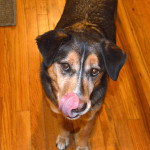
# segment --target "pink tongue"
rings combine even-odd
[[[78,96],[74,93],[70,93],[68,94],[63,96],[61,100],[60,99],[59,108],[66,116],[73,117],[77,116],[76,115],[76,114],[71,112],[72,109],[77,109],[79,105],[79,100]]]

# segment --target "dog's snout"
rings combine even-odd
[[[81,107],[81,108],[74,109],[73,108],[72,113],[78,113],[82,112],[86,109],[87,105],[87,103],[83,103]]]

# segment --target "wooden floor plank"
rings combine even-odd
[[[134,86],[133,82],[131,82],[133,78],[130,73],[131,73],[131,68],[128,67],[128,61],[127,59],[126,65],[125,65],[120,73],[120,76],[118,80],[118,84],[117,82],[119,93],[120,91],[121,99],[122,103],[125,110],[126,115],[128,119],[139,119],[140,115],[140,113],[138,109],[138,103],[137,105],[138,97],[136,92],[136,88],[134,88]],[[116,97],[119,98],[119,97],[120,96]],[[119,45],[121,46],[120,43]]]
[[[44,105],[45,121],[45,126],[46,134],[47,148],[48,150],[53,149],[53,150],[57,150],[56,146],[56,142],[57,136],[59,133],[59,128],[57,122],[57,116],[52,112],[51,111],[46,102],[45,101],[44,99]]]
[[[2,131],[3,133],[2,128],[2,119],[3,113],[2,115],[3,109],[2,102],[4,94],[4,71],[3,73],[4,69],[3,67],[4,65],[4,56],[3,58],[4,54],[4,39],[3,41],[4,37],[4,28],[0,28],[0,36],[1,34],[0,39],[0,44],[1,42],[0,47],[0,51],[1,49],[0,56],[0,149],[2,149],[2,144],[1,146],[2,140]]]
[[[49,30],[48,21],[48,15],[38,15],[38,31],[39,35],[40,35],[48,31]]]
[[[30,118],[30,111],[23,111],[21,112],[17,112],[16,115],[16,122],[18,122],[16,126],[16,150],[31,150],[31,133]]]
[[[43,14],[44,15],[49,13],[47,13],[48,7],[47,9],[48,1],[46,0],[36,0],[37,12],[38,16],[40,13],[40,15]]]
[[[53,0],[55,1],[51,0],[49,1],[48,2],[48,14],[49,28],[51,30],[53,30],[58,22],[60,18],[63,11],[66,0],[60,0],[62,1],[58,0]]]
[[[40,80],[40,55],[38,50],[37,47],[35,39],[38,35],[37,16],[36,5],[36,1],[34,0],[26,0],[25,3],[25,8],[27,27],[27,41],[29,56],[29,73],[30,71],[29,78],[29,82],[30,88],[29,86],[30,93],[30,97],[31,105],[30,109],[31,113],[31,137],[32,141],[31,146],[33,150],[46,150],[45,133],[44,117],[43,110],[42,91]]]
[[[23,0],[18,0],[17,3],[17,11],[21,12],[19,13],[17,13],[17,24],[18,24],[16,28],[16,69],[17,87],[17,93],[16,106],[16,110],[18,111],[29,110],[30,108],[29,91],[29,70],[28,57],[27,40],[26,22],[25,12],[24,5],[24,4]]]
[[[95,126],[96,127],[94,127],[90,138],[89,141],[90,144],[89,144],[91,148],[91,149],[96,150],[105,150],[105,145],[103,135],[101,124],[99,117],[96,119]]]
[[[3,113],[2,115],[3,110],[1,109],[3,109],[2,104],[2,98],[0,96],[0,149],[2,149],[2,144],[1,146],[2,138],[2,117]]]
[[[150,39],[148,38],[150,33],[150,29],[148,28],[149,24],[147,21],[150,15],[149,9],[150,5],[150,3],[147,2],[149,1],[144,1],[143,4],[141,0],[132,0],[127,3],[123,3],[125,10],[129,19],[129,21],[133,27],[133,34],[134,34],[136,39],[139,44],[140,49],[139,50],[141,56],[139,56],[143,59],[144,63],[144,68],[147,68],[147,72],[150,73],[150,54],[148,49],[146,48],[149,47],[149,43]]]
[[[110,110],[110,109],[106,103],[106,105],[104,104],[102,108],[101,113],[99,115],[100,120],[101,124],[101,126],[103,134],[103,138],[105,146],[105,149],[108,150],[115,150],[120,149],[120,145],[118,139],[117,140],[117,135],[115,129],[114,122],[111,116],[112,116]]]
[[[146,134],[148,134],[145,129],[142,121],[140,119],[138,120],[129,120],[128,123],[131,134],[131,138],[132,137],[135,149],[136,150],[149,150],[150,148],[150,140],[148,135]]]
[[[4,73],[3,75],[4,71],[3,73],[4,67],[3,69],[4,63],[4,56],[3,58],[4,54],[4,28],[0,28],[0,51],[1,49],[0,56],[0,72],[1,70],[0,75],[0,97],[2,98],[3,97],[4,87],[3,88],[4,82],[3,84],[4,78]]]
[[[119,98],[119,94],[120,92],[118,89],[117,92],[118,90],[117,97],[115,94],[117,93],[114,93],[114,96],[110,96],[110,94],[107,102],[108,104],[109,102],[110,110],[110,119],[111,117],[114,123],[114,126],[117,139],[118,139],[119,147],[120,145],[119,149],[122,150],[134,150],[134,148],[131,137],[130,138],[130,134],[127,122],[127,118],[123,105],[119,100],[123,99],[122,98],[121,94]],[[112,87],[115,89],[117,88]]]
[[[15,27],[12,28],[8,27],[3,31],[5,31],[4,42],[5,47],[4,48],[4,71],[4,79],[3,77],[4,83],[4,94],[2,104],[3,108],[2,115],[2,140],[1,144],[2,146],[2,150],[12,150],[16,149],[15,144],[16,146],[16,115],[15,111],[16,93],[16,63],[15,65],[16,57],[15,53],[16,43],[16,36]]]

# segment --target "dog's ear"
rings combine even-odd
[[[105,40],[102,40],[101,44],[102,50],[102,55],[104,62],[105,67],[108,74],[111,78],[112,80],[116,81],[118,77],[120,69],[121,69],[124,64],[126,60],[127,56],[126,52],[122,50],[117,46],[113,43],[109,41]]]
[[[44,34],[37,37],[36,40],[39,50],[43,57],[43,61],[44,63],[47,67],[51,65],[52,64],[55,57],[59,49],[60,45],[63,45],[61,44],[67,41],[71,38],[70,35],[69,35],[62,30],[51,30],[51,31],[44,33]]]

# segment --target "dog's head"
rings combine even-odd
[[[104,96],[106,88],[102,87],[106,85],[106,74],[108,74],[112,79],[116,81],[120,70],[124,64],[126,59],[126,53],[119,48],[113,43],[103,38],[98,38],[90,35],[83,32],[79,33],[73,32],[67,33],[62,30],[52,30],[42,35],[37,38],[37,44],[40,51],[43,57],[43,63],[47,70],[47,73],[50,79],[48,84],[50,84],[49,88],[51,88],[50,92],[54,95],[55,98],[60,109],[68,118],[73,119],[79,118],[80,116],[85,114],[100,98]]]

